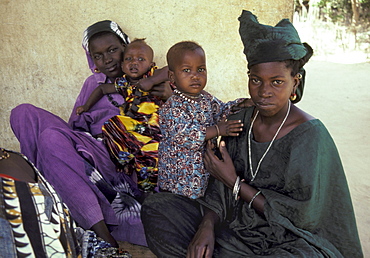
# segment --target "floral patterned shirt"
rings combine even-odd
[[[208,183],[209,173],[206,172],[203,161],[203,157],[205,150],[205,146],[206,128],[217,124],[223,116],[231,113],[231,108],[245,99],[239,99],[225,103],[208,93],[204,91],[200,100],[193,101],[177,94],[172,95],[159,110],[159,120],[161,132],[163,137],[159,145],[159,159],[158,184],[161,190],[168,191],[195,199],[203,196]]]

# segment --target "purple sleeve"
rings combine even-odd
[[[105,96],[101,99],[87,112],[85,112],[80,115],[76,115],[76,108],[84,104],[92,92],[99,84],[104,82],[104,80],[101,80],[94,74],[87,78],[78,96],[71,114],[69,120],[69,124],[74,130],[85,131],[90,133],[93,135],[101,134],[102,132],[101,128],[104,123],[105,122],[112,117],[119,114],[119,108],[115,107],[109,100],[108,96]],[[115,94],[110,94],[116,102],[120,104],[124,103],[123,97],[117,93],[113,93]]]

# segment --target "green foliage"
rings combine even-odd
[[[370,23],[370,0],[357,0],[359,1],[361,6],[362,12],[361,16],[365,19],[364,20]]]
[[[322,0],[317,4],[321,11],[324,15],[324,17],[328,18],[333,22],[345,22],[346,18],[350,16],[352,11],[351,7],[351,3],[350,0]]]
[[[321,13],[323,14],[321,18],[325,20],[329,19],[333,22],[338,23],[350,23],[353,13],[351,2],[351,0],[322,0],[317,3],[317,5],[320,9]],[[360,8],[360,23],[370,23],[370,0],[357,0],[360,5],[359,10]]]

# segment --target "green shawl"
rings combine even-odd
[[[249,167],[248,158],[247,133],[250,126],[250,120],[254,107],[244,110],[228,119],[240,119],[244,125],[243,133],[238,137],[229,137],[225,138],[227,148],[233,160],[237,172],[252,186],[260,190],[266,199],[264,206],[264,217],[257,214],[254,209],[248,209],[248,203],[241,200],[235,201],[232,196],[232,191],[216,180],[210,183],[204,198],[198,201],[203,205],[215,211],[221,219],[221,224],[217,236],[217,242],[224,249],[244,257],[250,254],[253,258],[258,255],[275,257],[288,256],[295,257],[299,256],[308,257],[316,256],[333,257],[363,257],[357,230],[355,218],[349,191],[345,175],[337,149],[330,135],[324,125],[318,120],[312,120],[301,124],[285,136],[275,141],[262,163],[259,171],[254,181],[250,182],[251,177]],[[259,143],[252,140],[252,162],[255,167],[267,147],[268,143]]]

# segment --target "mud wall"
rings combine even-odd
[[[0,99],[0,147],[19,150],[18,140],[13,136],[9,123],[10,110],[20,103],[30,103],[48,110],[67,120],[83,82],[90,73],[81,44],[83,30],[91,24],[99,20],[110,19],[116,21],[131,38],[145,37],[154,50],[156,64],[164,67],[166,50],[175,43],[184,40],[194,40],[203,46],[207,54],[208,82],[206,89],[224,101],[247,95],[246,61],[242,52],[243,48],[238,32],[238,17],[243,9],[252,10],[259,18],[260,22],[274,24],[283,18],[293,18],[293,0],[278,1],[270,0],[265,1],[251,0],[247,1],[231,0],[197,1],[193,0],[177,1],[164,0],[160,1],[109,0],[94,1],[8,0],[1,0],[0,5],[1,14],[0,33],[0,72],[1,76],[0,85],[1,90]]]

